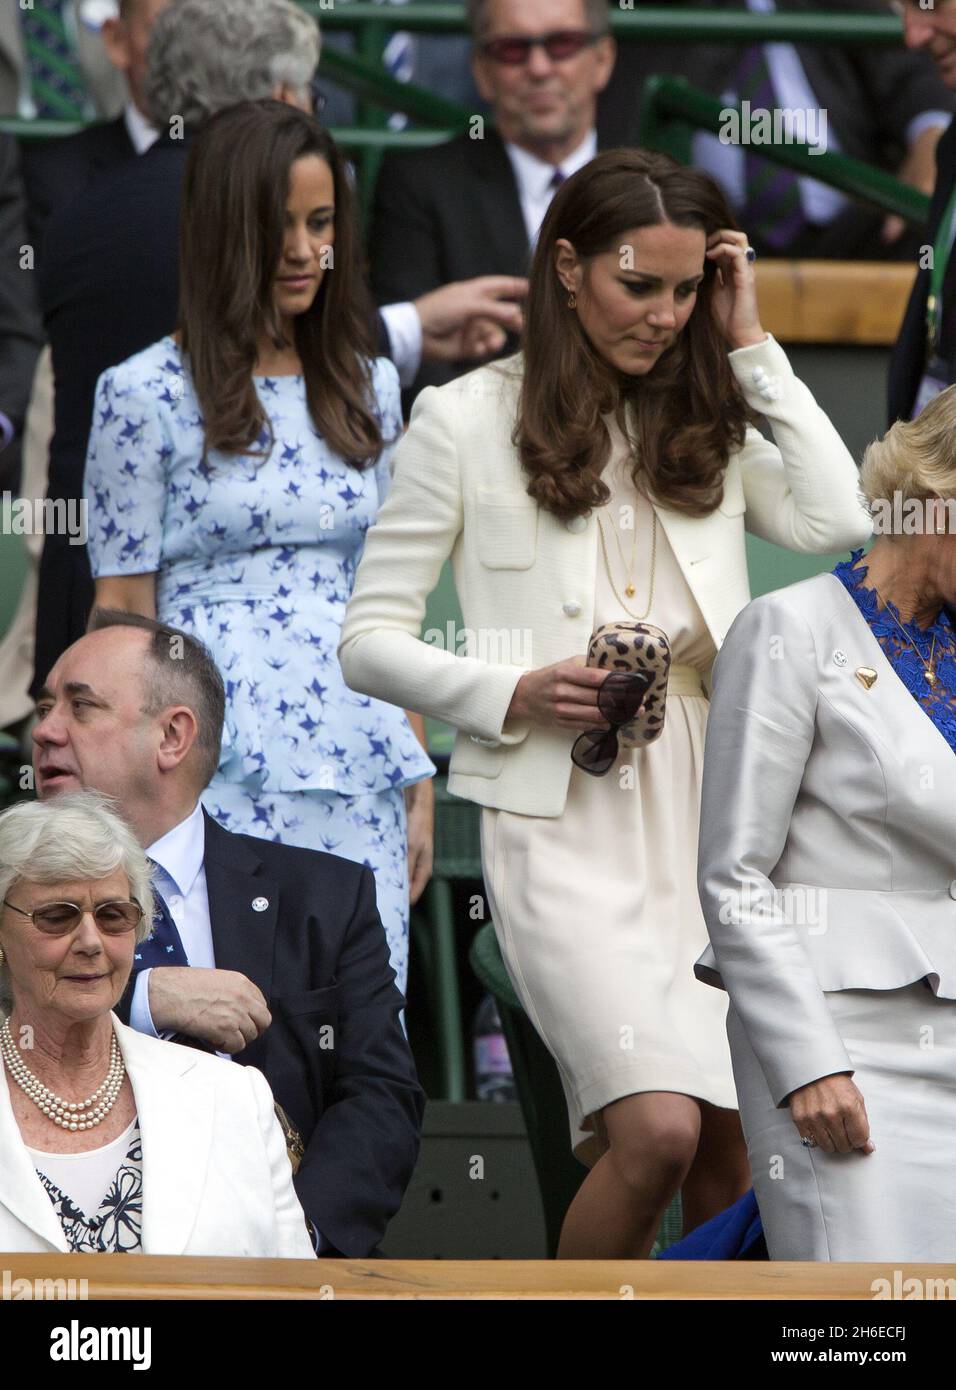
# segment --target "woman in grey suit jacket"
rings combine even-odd
[[[729,993],[728,1035],[754,1184],[771,1258],[789,1260],[953,1260],[956,1256],[956,860],[953,850],[956,768],[956,550],[955,388],[949,388],[912,423],[899,422],[866,452],[860,481],[879,535],[863,563],[860,550],[833,571],[757,599],[738,616],[718,657],[705,753],[699,848],[699,889],[712,945],[697,964],[697,975]]]
[[[837,434],[760,323],[746,235],[730,226],[726,202],[710,177],[643,150],[601,153],[561,185],[543,223],[532,267],[524,353],[419,395],[408,432],[397,448],[393,486],[369,535],[343,628],[340,658],[349,686],[444,720],[458,728],[448,788],[482,804],[482,870],[501,951],[525,1009],[554,1057],[565,1088],[574,1152],[592,1167],[566,1217],[558,1253],[571,1258],[640,1257],[651,1249],[662,1211],[680,1189],[687,1230],[731,1203],[748,1183],[721,998],[695,981],[692,967],[707,939],[696,890],[697,815],[710,666],[730,623],[749,598],[744,528],[792,549],[826,553],[867,539],[871,524],[858,498],[856,468]],[[665,727],[653,744],[621,751],[607,777],[591,777],[570,761],[577,734],[606,725],[596,703],[606,672],[583,665],[591,632],[601,624],[646,620],[666,632],[672,652]],[[450,556],[465,623],[464,649],[444,650],[420,637],[425,601]],[[758,410],[773,424],[774,443],[753,426]]]

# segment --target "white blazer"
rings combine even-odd
[[[852,596],[834,574],[823,574],[755,599],[738,617],[716,661],[705,748],[698,861],[700,899],[712,944],[696,963],[697,978],[728,991],[778,1106],[798,1086],[853,1068],[823,995],[825,991],[898,989],[925,978],[941,998],[956,999],[956,854],[952,843],[956,802],[956,753],[897,675]],[[868,687],[857,673],[876,674]]]
[[[291,1170],[271,1091],[259,1071],[190,1048],[148,1037],[124,1025],[113,1015],[113,1023],[133,1088],[142,1141],[143,1202],[142,1245],[145,1254],[315,1258],[304,1215],[293,1190]],[[0,1068],[0,1250],[7,1252],[69,1251],[68,1245],[48,1194],[40,1182],[12,1111],[7,1081]]]
[[[522,363],[520,354],[419,394],[408,431],[396,449],[393,484],[367,540],[344,623],[338,657],[351,688],[444,721],[460,729],[450,764],[449,791],[487,806],[546,818],[562,814],[567,795],[573,734],[504,720],[521,674],[585,652],[594,626],[598,525],[594,514],[564,522],[535,504],[511,438]],[[872,526],[858,493],[856,466],[834,428],[794,373],[783,350],[770,336],[764,343],[729,353],[731,367],[748,401],[771,422],[776,444],[749,428],[742,448],[727,461],[722,504],[707,517],[695,518],[655,503],[657,515],[718,649],[736,615],[750,599],[744,529],[792,550],[827,554],[863,544]],[[427,599],[450,555],[464,622],[463,655],[428,644],[419,637]]]

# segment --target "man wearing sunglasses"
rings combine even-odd
[[[597,153],[596,100],[610,78],[617,50],[608,32],[608,0],[468,0],[468,20],[473,42],[472,67],[478,91],[491,107],[490,119],[475,118],[475,130],[434,148],[386,155],[378,178],[369,247],[373,285],[379,304],[414,298],[444,283],[488,275],[524,275],[539,228],[556,187]],[[474,363],[427,363],[416,379],[415,388],[451,380]],[[516,343],[511,336],[502,351],[513,352]]]
[[[136,1029],[226,1053],[261,1070],[306,1147],[294,1186],[315,1231],[318,1253],[362,1257],[373,1253],[399,1205],[417,1159],[423,1097],[399,1018],[404,999],[395,984],[370,869],[335,856],[227,832],[204,812],[199,799],[219,761],[224,705],[223,683],[209,653],[195,639],[145,617],[99,610],[88,633],[61,655],[40,692],[33,735],[36,787],[40,800],[89,788],[111,797],[154,864],[154,891],[158,896],[152,938],[139,944],[129,988],[116,1011]]]

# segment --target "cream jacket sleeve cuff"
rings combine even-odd
[[[860,494],[857,468],[842,439],[805,384],[795,375],[785,352],[770,334],[764,342],[729,352],[728,361],[748,404],[768,421],[774,435],[771,443],[756,428],[748,428],[743,448],[738,455],[746,504],[746,528],[763,539],[800,553],[836,554],[864,545],[872,533],[872,521]]]

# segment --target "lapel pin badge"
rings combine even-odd
[[[837,665],[842,667],[847,665],[848,659],[846,652],[841,649],[835,649],[832,655],[832,659]]]
[[[861,667],[856,670],[855,674],[858,679],[866,689],[870,689],[877,680],[877,672],[871,668]]]
[[[265,911],[269,905],[269,899],[260,896],[253,899],[251,905],[252,909],[257,912]]]

